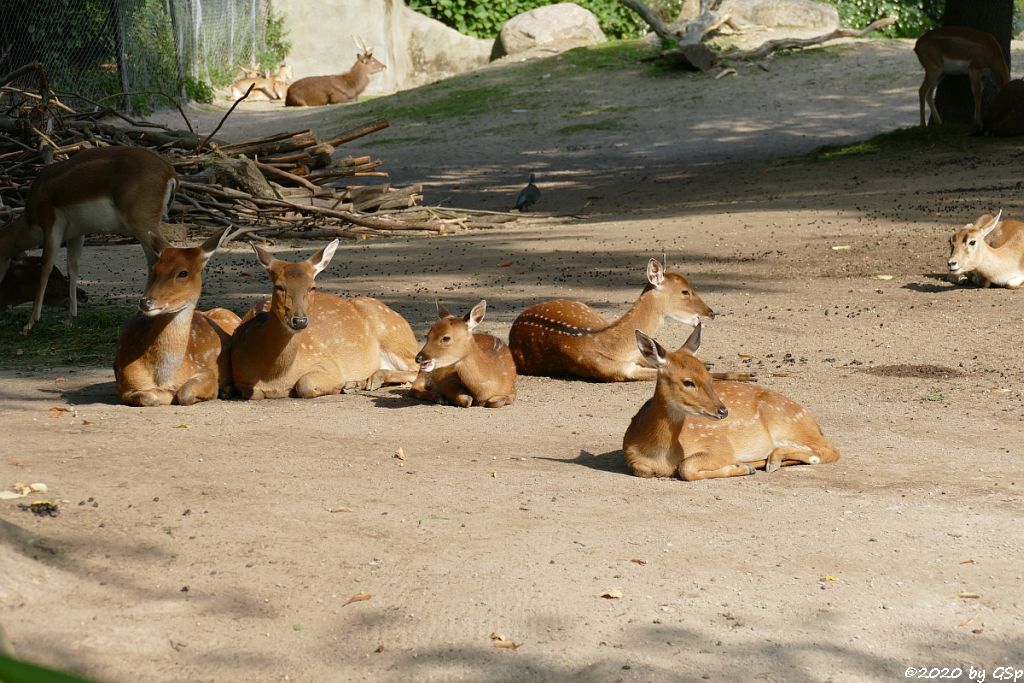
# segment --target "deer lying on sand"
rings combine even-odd
[[[357,47],[361,50],[353,66],[344,74],[329,76],[313,76],[299,79],[288,88],[285,106],[320,106],[330,104],[353,102],[366,89],[371,75],[385,70],[386,66],[372,56],[372,51],[356,39]]]
[[[840,454],[823,435],[814,418],[799,404],[771,390],[756,385],[714,380],[694,354],[700,346],[701,328],[700,323],[679,351],[668,353],[655,340],[636,330],[638,349],[658,371],[655,393],[633,418],[624,436],[623,450],[632,474],[642,477],[678,477],[688,481],[753,474],[760,467],[771,473],[784,465],[829,463],[838,460]]]
[[[40,317],[47,286],[60,244],[66,243],[70,319],[77,317],[77,284],[80,259],[86,234],[111,233],[135,237],[142,246],[150,266],[156,261],[156,255],[149,243],[148,233],[156,233],[176,186],[176,176],[173,167],[155,153],[141,147],[108,147],[80,151],[69,160],[44,166],[31,186],[23,213],[0,232],[0,280],[2,280],[15,253],[43,246],[42,263],[33,309],[21,334],[27,334]]]
[[[218,308],[203,312],[196,310],[202,287],[202,272],[228,231],[226,227],[197,247],[173,248],[160,235],[150,234],[151,247],[160,255],[151,270],[150,284],[139,304],[139,310],[127,321],[119,337],[114,365],[114,371],[120,400],[130,406],[189,405],[227,395],[231,383],[230,354],[231,335],[240,322],[239,316],[226,309]]]
[[[337,238],[306,261],[294,263],[279,260],[257,245],[252,245],[257,257],[273,281],[273,299],[250,310],[233,336],[232,367],[235,388],[244,399],[292,397],[307,398],[337,393],[350,388],[374,389],[386,383],[411,383],[415,378],[417,343],[412,329],[402,316],[378,300],[367,297],[342,298],[317,292],[313,279],[328,266],[338,246]]]
[[[1024,284],[1024,223],[1012,220],[1000,221],[1001,211],[994,217],[986,214],[956,232],[950,239],[950,254],[947,264],[952,275],[958,278],[969,277],[980,287],[1000,286],[1015,289]],[[990,236],[992,241],[986,241]]]
[[[0,284],[0,311],[4,311],[9,307],[34,301],[42,267],[42,257],[22,253],[14,256],[4,277]],[[44,298],[44,305],[69,307],[69,281],[58,268],[54,267],[51,271]],[[76,288],[77,303],[84,303],[88,301],[88,295],[80,288]]]
[[[673,272],[666,272],[665,265],[652,258],[647,267],[648,284],[632,307],[616,321],[609,323],[584,303],[563,299],[547,301],[528,308],[516,318],[509,333],[509,345],[518,371],[523,375],[572,376],[598,381],[654,380],[658,371],[645,363],[636,345],[634,331],[638,329],[648,334],[655,334],[667,317],[692,325],[697,324],[701,317],[714,317],[714,313],[702,300],[683,275]],[[736,378],[750,378],[740,373]]]
[[[516,368],[508,347],[498,338],[488,334],[472,332],[482,320],[486,311],[486,301],[482,300],[463,318],[452,316],[442,304],[437,304],[438,320],[430,329],[425,343],[416,358],[421,367],[410,393],[414,398],[436,402],[448,402],[460,407],[480,406],[495,408],[512,404],[516,394]]]
[[[941,125],[942,121],[934,103],[934,93],[944,74],[967,74],[970,80],[974,103],[974,127],[979,130],[982,125],[982,111],[983,71],[990,71],[1001,89],[1010,81],[1010,74],[1000,45],[992,34],[965,27],[955,26],[945,26],[926,32],[917,40],[914,50],[925,71],[924,80],[919,90],[920,122],[921,127],[926,126],[925,109],[926,100],[937,125]]]
[[[281,64],[276,73],[272,75],[248,77],[236,81],[230,85],[230,96],[232,100],[239,100],[252,85],[253,89],[248,99],[256,99],[252,95],[260,92],[269,100],[279,100],[284,98],[292,79],[292,68],[286,64]]]

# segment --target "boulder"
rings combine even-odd
[[[503,26],[494,49],[494,57],[513,55],[542,48],[549,52],[560,52],[577,47],[601,43],[607,40],[600,27],[594,14],[574,3],[569,2],[539,7],[511,18]]]
[[[750,24],[771,29],[780,28],[789,28],[823,34],[836,30],[840,26],[838,13],[835,7],[828,3],[809,0],[725,0],[719,11],[723,14],[729,14],[733,22],[743,25]]]
[[[404,42],[403,54],[396,57],[396,63],[404,62],[407,66],[400,87],[406,88],[433,82],[485,66],[489,63],[494,43],[494,39],[480,39],[464,35],[440,22],[412,10],[403,4],[396,14],[393,32],[393,43]]]

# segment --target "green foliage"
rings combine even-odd
[[[285,61],[292,48],[292,44],[288,37],[288,32],[285,26],[285,16],[281,13],[275,11],[272,6],[268,6],[265,25],[264,40],[264,48],[257,53],[257,62],[261,70],[274,70]]]
[[[46,306],[41,320],[35,324],[30,335],[22,337],[19,333],[29,313],[28,305],[18,306],[0,315],[0,368],[43,368],[61,365],[90,366],[108,366],[112,363],[119,330],[135,309],[125,306],[109,306],[86,304],[79,307],[79,314],[71,328],[67,324],[67,312],[63,309]],[[0,681],[8,682],[0,670]]]
[[[861,28],[878,19],[890,16],[897,17],[897,23],[892,27],[885,29],[880,33],[892,37],[916,37],[926,30],[936,27],[940,22],[943,3],[939,0],[828,0],[831,4],[835,5],[839,13],[841,25],[852,28]]]
[[[189,101],[205,103],[212,103],[214,99],[214,92],[211,86],[204,80],[189,76],[185,76],[183,83],[186,97]]]
[[[0,654],[0,681],[7,683],[88,683],[86,679],[47,668],[38,666]]]

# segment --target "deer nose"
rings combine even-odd
[[[728,409],[724,405],[718,407],[717,412],[717,419],[725,419],[728,415]]]
[[[153,310],[155,306],[155,303],[151,297],[145,297],[140,300],[139,305],[139,309],[144,312],[147,312]]]
[[[708,309],[707,317],[710,319],[714,319],[716,315],[714,311],[710,309]]]
[[[301,330],[307,327],[309,322],[308,317],[304,316],[296,316],[291,318],[291,327],[296,330]]]
[[[415,356],[415,362],[419,364],[420,364],[424,363],[427,359],[425,355],[421,352]]]
[[[951,259],[947,261],[949,269],[950,268],[956,268],[958,263],[955,259]]]

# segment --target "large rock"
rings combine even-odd
[[[826,33],[839,28],[839,17],[836,8],[830,4],[808,0],[724,0],[719,13],[729,14],[734,21],[740,24],[751,24],[772,29],[779,28],[791,28],[820,33]]]
[[[561,52],[572,48],[605,42],[606,40],[594,14],[574,3],[561,3],[536,8],[509,19],[502,28],[494,50],[494,57],[519,54],[541,48],[551,52]]]
[[[404,77],[401,87],[411,87],[432,82],[488,65],[494,44],[494,39],[480,39],[464,35],[440,22],[412,10],[402,3],[400,11],[396,12],[392,36],[394,44],[404,40],[404,47],[399,58],[404,62]]]

